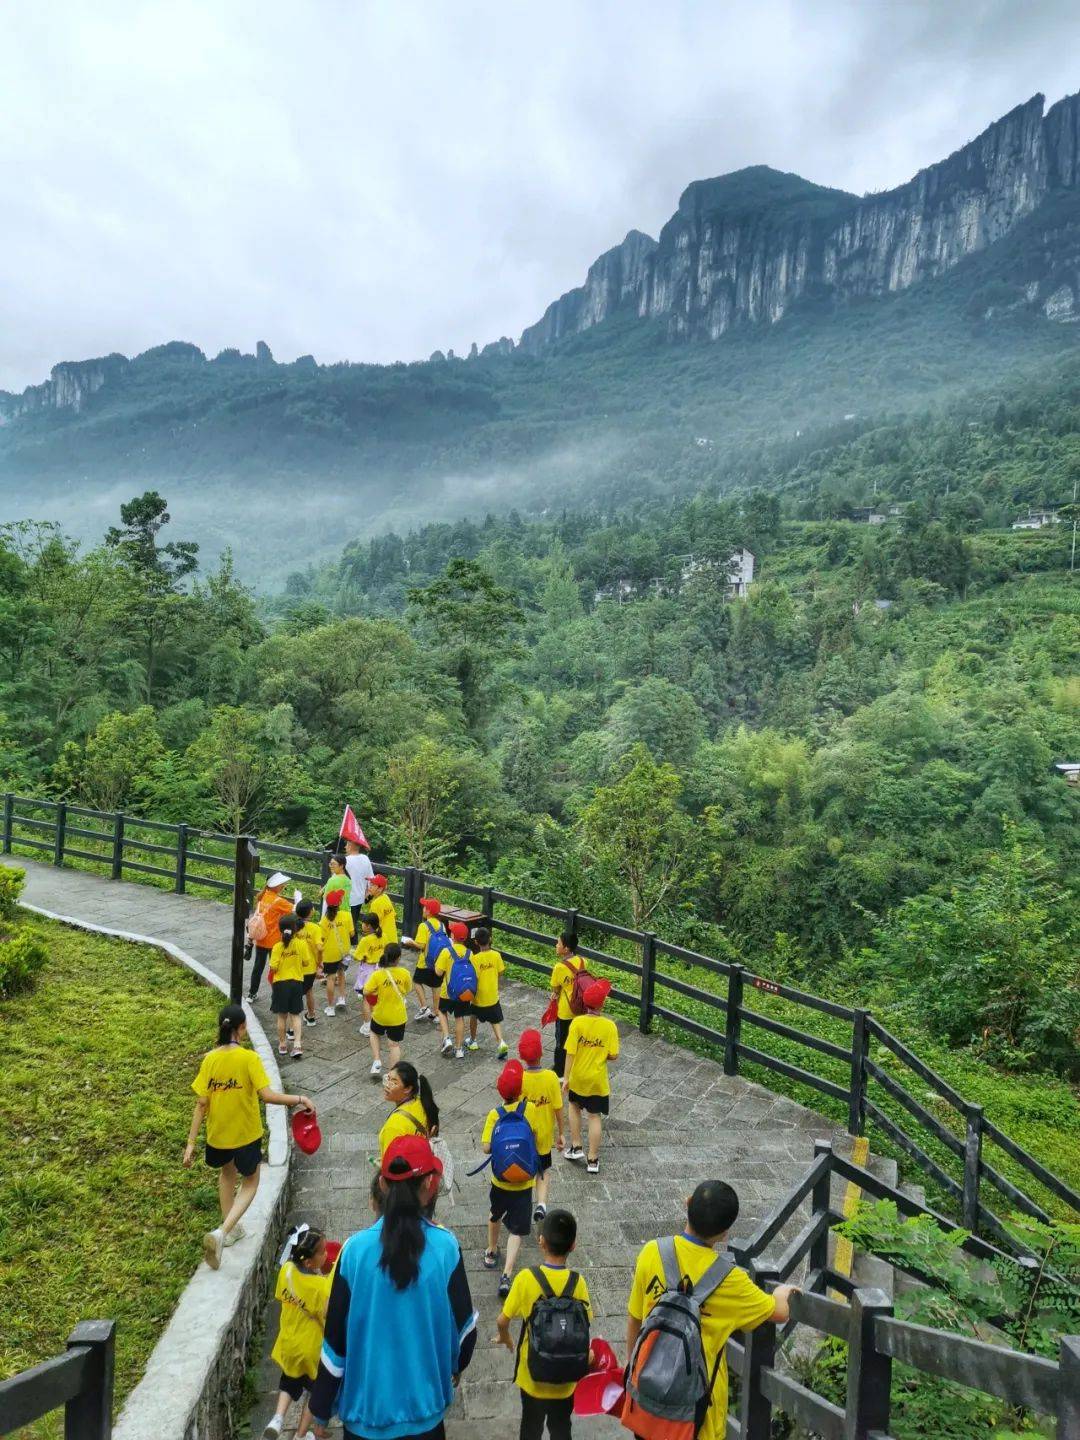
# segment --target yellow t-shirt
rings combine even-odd
[[[347,956],[355,932],[350,911],[342,905],[333,921],[324,915],[320,923],[323,946],[323,963],[335,963]]]
[[[617,1028],[613,1021],[601,1015],[587,1014],[573,1018],[566,1040],[566,1052],[571,1061],[568,1077],[569,1089],[583,1096],[606,1096],[611,1093],[607,1064],[619,1054],[619,1040]]]
[[[497,951],[489,949],[474,954],[473,963],[477,973],[477,988],[473,1003],[476,1007],[484,1008],[496,1005],[499,1001],[499,976],[506,970],[502,955]]]
[[[447,988],[450,971],[452,967],[454,956],[465,956],[468,952],[464,943],[452,941],[451,945],[452,955],[450,950],[444,950],[437,959],[435,966],[435,973],[443,978],[439,991],[439,999],[449,999]]]
[[[372,1006],[372,1019],[380,1025],[391,1026],[405,1025],[407,1018],[405,998],[412,989],[412,976],[405,968],[395,967],[378,968],[365,984],[364,995]]]
[[[378,917],[381,929],[381,937],[384,943],[397,942],[399,938],[397,927],[396,911],[392,899],[384,892],[378,891],[368,900],[366,908]]]
[[[535,1304],[542,1294],[541,1288],[531,1269],[520,1272],[515,1278],[509,1293],[503,1303],[503,1313],[510,1317],[521,1317],[523,1324],[514,1383],[525,1393],[535,1398],[550,1399],[563,1399],[573,1395],[577,1382],[549,1383],[535,1381],[528,1371],[528,1318]],[[546,1264],[540,1266],[555,1295],[564,1295],[571,1271],[569,1264],[559,1267]],[[591,1323],[592,1317],[590,1297],[585,1280],[579,1272],[573,1293],[574,1297],[584,1302]]]
[[[414,938],[415,943],[418,948],[418,964],[420,968],[432,968],[427,957],[427,950],[432,935],[444,928],[439,920],[424,920],[418,925]]]
[[[274,945],[270,956],[269,967],[274,973],[275,981],[302,980],[305,973],[305,968],[310,952],[307,943],[295,937],[288,947],[281,941]]]
[[[530,1104],[536,1119],[537,1148],[541,1155],[549,1154],[552,1149],[557,1115],[562,1107],[562,1091],[559,1079],[553,1070],[544,1068],[524,1070],[522,1084],[522,1095]]]
[[[317,1374],[332,1278],[332,1274],[324,1275],[306,1270],[288,1260],[279,1271],[274,1297],[281,1303],[279,1331],[270,1357],[286,1375],[296,1379],[302,1376],[314,1379]]]
[[[745,1271],[736,1267],[705,1302],[701,1312],[703,1346],[707,1372],[711,1377],[718,1354],[721,1359],[706,1418],[698,1440],[725,1440],[728,1404],[728,1377],[725,1347],[730,1335],[737,1330],[752,1330],[772,1317],[775,1301],[754,1283]],[[649,1241],[638,1255],[628,1307],[630,1317],[644,1319],[666,1288],[657,1241]],[[675,1236],[675,1249],[681,1276],[692,1284],[699,1280],[716,1258],[716,1252],[710,1247],[682,1236]]]
[[[304,976],[315,973],[317,969],[322,947],[322,932],[319,924],[313,921],[307,921],[303,926],[297,937],[306,948],[308,953],[304,961]]]
[[[264,1133],[258,1092],[270,1083],[261,1059],[255,1051],[235,1045],[216,1047],[205,1055],[191,1089],[201,1098],[210,1100],[206,1120],[207,1144],[220,1149],[236,1149],[261,1138]]]
[[[363,933],[355,945],[354,954],[358,962],[377,966],[385,949],[385,943],[381,937],[370,933]]]
[[[558,1007],[557,1018],[564,1021],[574,1019],[570,1003],[575,973],[585,965],[585,961],[580,957],[572,956],[558,961],[553,968],[551,978],[551,990],[558,990]]]
[[[402,1136],[428,1133],[428,1121],[420,1098],[416,1097],[396,1107],[379,1132],[380,1158],[384,1153],[393,1140]],[[414,1119],[419,1122],[420,1129],[413,1123]]]
[[[524,1104],[526,1118],[536,1139],[538,1153],[542,1153],[540,1149],[537,1114],[534,1106],[520,1099],[513,1102],[502,1102],[502,1108],[509,1112],[514,1112]],[[534,1183],[533,1178],[523,1182],[509,1182],[500,1180],[492,1174],[491,1182],[496,1188],[517,1192],[531,1189]],[[497,1109],[492,1109],[487,1116],[482,1133],[481,1140],[482,1145],[489,1144],[498,1118]]]

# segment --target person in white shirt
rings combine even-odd
[[[369,857],[357,841],[345,841],[345,867],[351,881],[351,909],[354,925],[354,932],[359,935],[359,916],[365,905],[368,895],[370,882],[374,875],[374,869]]]

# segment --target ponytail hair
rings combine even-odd
[[[218,1046],[232,1044],[236,1039],[239,1031],[246,1023],[246,1016],[241,1005],[228,1004],[219,1011],[218,1018]]]
[[[385,947],[382,955],[378,964],[386,969],[397,964],[401,957],[402,951],[400,944],[396,942],[388,942]]]
[[[336,919],[340,906],[327,904],[325,910],[325,918],[329,919],[332,923]]]
[[[382,1181],[383,1209],[380,1266],[387,1272],[396,1289],[405,1290],[417,1279],[426,1239],[424,1232],[425,1218],[420,1199],[420,1191],[426,1177]],[[391,1174],[399,1168],[404,1176],[408,1174],[409,1162],[399,1155],[389,1166]]]
[[[360,915],[361,924],[368,926],[373,932],[375,936],[381,936],[381,925],[377,917],[373,912],[367,911],[363,911]]]
[[[419,1098],[426,1117],[429,1136],[437,1135],[439,1124],[439,1111],[429,1082],[426,1076],[420,1075],[413,1064],[407,1061],[399,1061],[395,1067],[402,1084],[413,1093],[415,1097]]]
[[[296,1240],[292,1245],[290,1258],[295,1262],[302,1263],[311,1259],[324,1237],[321,1231],[312,1227],[304,1227]]]

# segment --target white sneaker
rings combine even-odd
[[[241,1224],[237,1224],[230,1233],[224,1236],[223,1244],[224,1248],[229,1248],[246,1237],[246,1232]]]
[[[371,1032],[369,1022],[366,1022],[361,1025],[359,1032],[360,1036],[366,1038],[370,1036]]]
[[[329,1005],[325,1007],[324,1014],[328,1017],[333,1018],[337,1014],[333,1005]]]
[[[342,1010],[346,1008],[346,1002],[344,998],[340,998],[336,1003],[336,1007],[338,1010]]]
[[[456,1060],[464,1060],[465,1056],[465,1051],[463,1047],[461,1048],[457,1048],[454,1053]]]
[[[564,1157],[567,1161],[576,1162],[586,1159],[583,1149],[579,1146],[577,1147],[571,1146],[564,1151]]]
[[[442,1043],[440,1050],[440,1055],[448,1055],[454,1048],[453,1043],[448,1037]]]
[[[417,1013],[415,1017],[416,1021],[422,1021],[431,1018],[432,1014],[430,1007],[424,1006]]]
[[[267,1424],[263,1432],[263,1440],[275,1440],[280,1434],[283,1427],[284,1416],[275,1414]]]
[[[466,1042],[465,1048],[470,1052],[477,1052],[480,1048],[479,1042],[475,1039],[471,1039]]]
[[[369,1073],[372,1076],[376,1076],[381,1075],[383,1066],[380,1061],[376,1060],[371,1065]]]
[[[217,1270],[220,1265],[224,1241],[223,1233],[220,1226],[206,1233],[203,1238],[203,1248],[205,1261],[211,1269]]]

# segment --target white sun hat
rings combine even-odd
[[[290,877],[286,874],[280,871],[276,871],[268,877],[265,888],[274,889],[281,887],[289,881]]]

